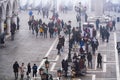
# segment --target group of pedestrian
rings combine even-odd
[[[97,34],[97,32],[93,25],[90,25],[88,22],[88,26],[84,28],[82,32],[80,32],[80,28],[78,27],[74,27],[71,29],[71,33],[70,35],[71,37],[69,41],[69,47],[71,51],[69,52],[71,52],[74,47],[74,45],[76,45],[77,43],[78,47],[77,47],[78,49],[75,53],[72,60],[73,66],[72,64],[72,69],[73,73],[77,76],[78,75],[85,75],[87,66],[86,65],[86,56],[87,58],[88,68],[92,68],[91,69],[93,68],[92,62],[93,64],[93,54],[94,56],[97,54],[97,67],[96,65],[97,68],[102,68],[102,57],[101,53],[96,54],[98,53],[96,53],[96,49],[97,50],[99,46],[99,42],[96,36]],[[68,71],[68,68],[70,66],[66,66],[67,67],[66,69],[65,67],[66,71]],[[66,60],[64,60],[61,62],[62,64],[63,65],[63,62]],[[89,49],[91,46],[92,50],[92,51]],[[66,73],[68,72],[65,72],[65,77],[66,75]],[[63,70],[64,68],[62,65]]]
[[[48,23],[48,24],[42,21],[42,19],[36,20],[34,19],[34,15],[30,16],[30,18],[28,22],[29,28],[29,30],[32,30],[32,34],[34,34],[35,31],[36,35],[36,37],[37,37],[39,33],[41,37],[45,36],[43,37],[46,38],[48,37],[48,32],[50,36],[50,38],[54,38],[52,37],[56,36],[56,34],[60,35],[60,31],[61,33],[63,26],[64,28],[64,21],[59,19],[57,19],[54,21],[55,20],[50,20]]]
[[[30,63],[29,62],[27,66],[23,65],[25,64],[23,62],[20,66],[19,64],[16,60],[15,63],[13,65],[13,71],[15,76],[15,80],[18,80],[19,73],[20,75],[21,80],[24,80],[25,76],[26,73],[28,80],[30,77],[30,75],[33,70],[33,77],[37,77],[37,70],[38,68],[36,64],[35,63],[32,67]]]
[[[106,27],[101,25],[100,28],[100,38],[101,36],[103,43],[106,39],[106,42],[109,42],[109,39],[110,35],[108,27],[110,26],[107,25]]]

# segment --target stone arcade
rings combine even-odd
[[[0,34],[4,32],[4,23],[8,24],[7,25],[7,28],[6,28],[8,36],[10,33],[10,25],[11,21],[15,21],[16,24],[16,19],[18,11],[18,6],[19,8],[18,1],[19,0],[0,0]]]

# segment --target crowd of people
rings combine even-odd
[[[111,31],[116,29],[115,26],[116,23],[113,19],[112,23],[108,22],[107,24],[106,22],[106,26],[104,26],[101,24],[99,19],[97,19],[95,23],[97,25],[92,25],[86,20],[84,21],[88,23],[86,27],[84,25],[82,28],[80,27],[72,27],[71,25],[71,21],[68,21],[68,24],[65,23],[64,20],[60,20],[57,15],[57,17],[53,16],[50,20],[48,24],[47,24],[41,20],[43,19],[36,20],[34,19],[34,15],[32,15],[29,20],[28,22],[29,28],[32,32],[32,34],[36,34],[36,36],[37,38],[39,34],[42,37],[47,38],[49,34],[50,39],[51,38],[58,36],[58,42],[56,48],[58,50],[57,54],[60,55],[64,48],[65,40],[66,40],[65,37],[60,34],[61,30],[62,31],[67,35],[69,34],[70,35],[69,46],[70,53],[74,53],[74,55],[72,55],[72,65],[69,65],[69,64],[68,60],[63,59],[61,63],[63,72],[64,72],[64,76],[67,77],[68,75],[68,68],[71,67],[72,72],[72,76],[75,77],[81,75],[85,75],[88,67],[92,69],[93,67],[94,57],[92,57],[97,55],[97,66],[94,66],[101,69],[102,69],[102,54],[98,52],[97,54],[96,52],[99,47],[99,41],[97,37],[98,32],[100,32],[100,38],[102,38],[103,43],[104,41],[109,42],[110,32]],[[13,66],[13,68],[15,75],[15,79],[19,78],[18,77],[18,73],[20,70],[21,78],[22,79],[23,79],[25,74],[26,73],[26,74],[29,79],[31,71],[33,71],[33,77],[36,77],[37,75],[37,69],[38,69],[36,64],[35,64],[31,67],[30,63],[28,63],[27,67],[25,67],[23,62],[20,67],[17,61],[16,61]],[[27,69],[27,71],[25,72],[25,69]],[[15,23],[11,24],[13,26],[14,24]]]
[[[115,31],[116,30],[115,25],[116,23],[114,19],[111,24],[111,22],[106,23],[106,26],[100,25],[100,21],[98,18],[95,23],[97,25],[93,25],[89,24],[89,23],[85,17],[85,22],[88,22],[87,27],[84,27],[84,25],[82,30],[80,26],[78,27],[72,27],[71,25],[71,21],[68,21],[68,24],[63,21],[65,20],[61,20],[60,21],[59,16],[58,13],[54,14],[48,23],[42,21],[42,19],[36,20],[35,21],[34,15],[30,15],[29,22],[28,20],[29,30],[31,30],[33,35],[34,33],[36,37],[41,36],[39,37],[48,38],[48,36],[51,38],[57,37],[58,35],[58,42],[56,48],[58,50],[57,54],[60,55],[64,48],[65,40],[66,40],[65,37],[60,34],[62,30],[67,36],[68,34],[70,35],[69,44],[68,48],[69,46],[70,53],[74,53],[74,55],[72,55],[72,65],[69,65],[69,64],[68,60],[63,59],[61,63],[63,72],[64,72],[65,77],[69,76],[68,75],[68,68],[71,67],[72,72],[72,76],[86,75],[87,67],[92,69],[93,67],[93,56],[96,56],[97,54],[97,66],[94,66],[101,69],[102,69],[102,54],[100,53],[96,53],[99,47],[99,41],[97,37],[98,32],[100,32],[100,38],[102,38],[103,43],[104,41],[109,42],[110,33],[113,29],[113,27]],[[37,65],[35,63],[32,67],[30,63],[29,62],[26,68],[23,62],[20,66],[17,61],[13,64],[13,70],[15,75],[15,79],[17,80],[19,72],[20,72],[21,79],[23,80],[25,75],[26,74],[29,79],[30,77],[31,72],[33,73],[32,77],[37,77],[37,73],[38,69]],[[17,24],[14,23],[16,22],[11,22],[11,40],[14,40],[15,31],[18,30],[19,30],[19,18],[17,18]],[[3,39],[1,36],[1,42],[4,41],[4,37],[3,35]],[[48,15],[43,15],[43,17],[47,16],[48,18]],[[87,14],[84,15],[87,17]],[[77,18],[79,19],[78,16]],[[78,19],[77,21],[79,21]],[[2,34],[4,35],[6,34]]]
[[[95,56],[97,54],[96,51],[97,50],[99,46],[99,42],[96,36],[97,36],[97,30],[94,28],[96,27],[88,23],[86,27],[83,28],[82,32],[81,32],[79,27],[73,27],[71,31],[72,34],[70,35],[72,36],[69,41],[69,47],[71,51],[70,52],[75,54],[72,57],[72,65],[68,65],[69,61],[68,63],[68,60],[64,60],[64,58],[61,63],[62,64],[62,68],[65,74],[66,77],[68,72],[68,67],[70,66],[72,71],[72,75],[75,76],[85,75],[86,73],[87,68],[86,64],[86,60],[88,64],[88,68],[93,68],[93,64],[92,66],[93,60],[93,56]],[[102,57],[101,53],[98,53],[97,60],[97,68],[101,68],[102,70]],[[90,49],[91,48],[93,49]]]

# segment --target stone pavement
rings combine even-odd
[[[44,67],[44,61],[46,61],[42,58],[47,57],[49,58],[50,64],[49,73],[52,73],[54,80],[56,80],[57,76],[56,74],[57,72],[56,70],[60,68],[61,68],[61,61],[62,59],[67,58],[68,52],[68,36],[65,36],[66,38],[64,51],[59,57],[57,54],[56,46],[58,41],[57,37],[55,37],[51,39],[49,38],[45,39],[40,37],[36,38],[35,35],[32,35],[31,31],[28,30],[28,27],[27,22],[29,18],[28,17],[28,13],[26,12],[21,12],[20,15],[19,14],[21,20],[20,25],[20,30],[16,32],[15,40],[14,41],[10,41],[9,38],[6,42],[6,48],[4,48],[0,49],[0,80],[13,80],[14,78],[13,69],[12,71],[12,66],[15,61],[18,61],[21,66],[22,61],[23,62],[24,62],[26,66],[28,62],[30,62],[32,66],[35,62],[39,67]],[[120,80],[120,79],[116,79],[119,77],[119,70],[118,59],[118,55],[115,48],[116,36],[116,32],[111,32],[110,35],[110,39],[109,43],[103,42],[102,41],[98,34],[99,42],[100,44],[95,56],[93,56],[94,58],[93,62],[94,66],[93,69],[88,69],[87,72],[86,76],[81,76],[80,78],[74,79],[75,80]],[[77,26],[77,23],[75,17],[75,13],[71,12],[69,13],[71,14],[60,14],[61,18],[65,20],[67,22],[68,20],[72,20],[72,25]],[[96,56],[99,51],[102,54],[103,58],[103,68],[101,69],[97,69],[96,66]],[[37,15],[34,17],[37,18],[42,17]],[[65,80],[73,80],[72,78],[68,79],[62,79]],[[48,22],[48,21],[45,17],[44,21]],[[38,80],[40,80],[40,76],[38,74]],[[36,14],[36,12],[34,13]]]
[[[0,51],[0,80],[11,80],[9,79],[13,80],[14,78],[14,76],[12,66],[15,61],[18,61],[21,66],[22,61],[23,62],[24,62],[26,66],[28,62],[30,62],[32,66],[35,63],[39,66],[44,57],[49,49],[56,38],[57,37],[55,37],[51,39],[49,37],[46,39],[40,37],[36,38],[35,35],[32,35],[32,32],[28,30],[28,24],[27,22],[29,18],[28,14],[29,13],[25,11],[24,13],[24,11],[19,14],[20,20],[20,30],[16,32],[15,39],[16,40],[12,41],[9,39],[6,40],[6,46],[5,48],[1,48]],[[73,16],[69,17],[69,15],[62,14],[62,16],[60,13],[61,18],[62,18],[67,22],[69,20],[75,20],[75,17]],[[35,14],[38,12],[34,12],[35,16],[35,19],[42,18],[43,20],[44,21],[48,23],[49,20],[45,18],[44,20],[42,17],[42,16]],[[53,58],[55,57],[57,53],[54,52]],[[76,23],[72,22],[72,25]],[[57,44],[57,40],[56,40],[55,44]],[[73,15],[73,13],[70,14]],[[52,15],[51,13],[50,15]],[[55,49],[56,51],[56,48]]]

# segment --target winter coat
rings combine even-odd
[[[19,70],[19,64],[18,63],[14,63],[13,66],[13,70],[14,72],[18,72]]]
[[[56,49],[60,50],[62,48],[62,44],[60,43],[58,43]]]
[[[92,56],[89,52],[87,56],[88,61],[92,61]]]
[[[100,63],[102,62],[102,57],[99,53],[97,57],[97,62]]]

